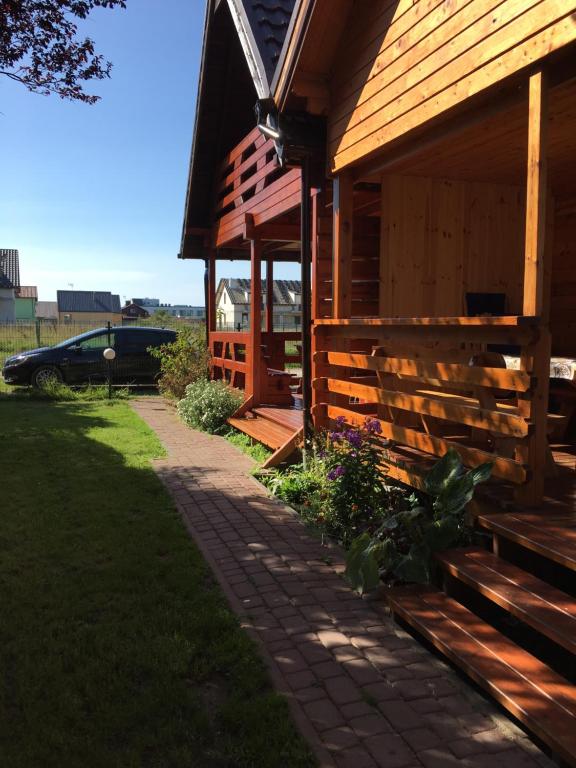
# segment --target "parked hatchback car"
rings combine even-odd
[[[52,346],[25,351],[6,359],[2,371],[4,381],[8,384],[41,386],[51,380],[62,381],[68,384],[107,380],[109,363],[102,356],[105,349],[111,346],[116,352],[116,358],[110,365],[111,378],[117,383],[139,383],[154,382],[159,372],[159,361],[148,352],[148,348],[174,342],[177,335],[175,331],[157,328],[131,327],[113,327],[109,330],[103,328],[78,335]]]

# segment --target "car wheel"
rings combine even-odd
[[[54,366],[47,365],[39,367],[35,370],[31,378],[32,385],[37,388],[42,388],[50,384],[58,382],[62,382],[63,378],[59,369]]]

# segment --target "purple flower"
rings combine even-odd
[[[366,431],[371,434],[381,434],[382,430],[381,425],[379,420],[375,419],[371,419],[368,417],[366,418],[365,427]]]
[[[330,441],[334,443],[338,443],[342,441],[343,437],[343,436],[341,432],[331,432],[330,431],[329,436]]]
[[[327,475],[327,479],[331,481],[335,480],[345,474],[345,469],[341,464],[330,470]]]
[[[341,428],[342,427],[345,425],[345,417],[343,416],[338,416],[335,420],[337,425]]]
[[[355,448],[360,448],[362,444],[362,436],[359,431],[353,430],[347,430],[344,434],[345,438],[350,445]]]

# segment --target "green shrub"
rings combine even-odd
[[[187,327],[179,328],[175,342],[148,349],[150,354],[160,361],[160,373],[158,384],[160,392],[176,399],[180,399],[184,397],[187,386],[191,383],[207,377],[209,368],[209,353],[202,328]]]
[[[186,387],[184,398],[179,401],[177,407],[180,416],[187,425],[200,430],[214,434],[222,431],[226,426],[227,420],[243,402],[243,395],[239,390],[235,390],[226,383],[221,381],[210,381],[204,378],[193,382]]]
[[[492,463],[488,462],[470,470],[466,471],[457,452],[450,448],[425,477],[426,494],[406,494],[404,508],[394,514],[389,514],[374,532],[365,531],[352,542],[347,558],[346,576],[351,585],[362,591],[374,588],[383,580],[388,583],[430,583],[433,572],[434,553],[452,547],[469,543],[470,531],[465,518],[465,507],[472,498],[477,484],[486,481],[491,473]]]

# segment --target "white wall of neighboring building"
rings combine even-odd
[[[249,327],[250,311],[250,294],[246,296],[246,303],[232,303],[228,290],[224,286],[216,310],[216,322],[217,328],[237,329],[238,325],[243,328]],[[292,305],[282,304],[274,305],[274,327],[288,331],[292,328],[299,329],[301,320],[301,297],[298,293],[290,296],[296,302]],[[265,307],[263,306],[262,311],[264,316]]]

